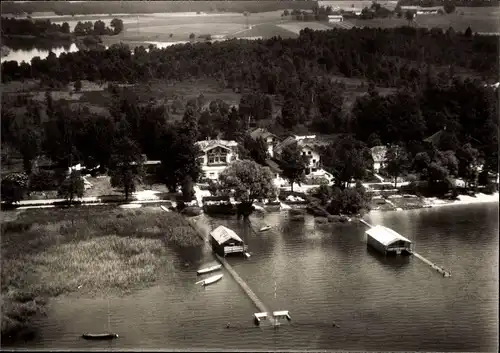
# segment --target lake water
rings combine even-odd
[[[8,61],[16,61],[20,63],[24,61],[30,63],[33,58],[39,56],[42,60],[48,57],[50,51],[46,49],[36,48],[30,49],[10,49],[9,54],[1,58],[1,62]],[[73,43],[64,47],[62,46],[53,48],[50,50],[58,56],[63,53],[75,52],[79,50],[76,45]]]
[[[292,222],[282,212],[251,217],[253,229],[258,229],[266,223],[275,226],[269,232],[255,233],[248,229],[242,220],[209,218],[213,225],[223,224],[233,229],[245,239],[252,255],[249,259],[229,257],[229,262],[270,310],[290,310],[293,326],[286,324],[276,331],[269,327],[253,328],[252,316],[257,310],[226,271],[221,282],[205,288],[195,285],[197,267],[214,262],[213,256],[207,248],[197,253],[186,254],[170,253],[176,262],[177,273],[166,273],[158,285],[123,298],[110,298],[109,305],[111,330],[119,334],[120,338],[111,342],[86,342],[78,337],[84,332],[98,332],[108,329],[108,300],[63,297],[52,300],[47,318],[40,320],[41,336],[38,340],[24,344],[22,348],[67,349],[87,348],[112,349],[256,349],[271,350],[312,349],[403,351],[409,350],[444,351],[498,351],[498,203],[396,212],[372,213],[365,218],[370,224],[380,224],[393,228],[415,242],[417,252],[451,272],[453,277],[445,278],[414,257],[385,258],[367,250],[363,224],[318,225],[311,216],[303,222]],[[191,269],[184,267],[185,260],[192,263]],[[332,327],[333,320],[339,327]]]

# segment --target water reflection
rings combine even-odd
[[[39,44],[35,45],[25,44],[22,49],[18,47],[16,50],[15,45],[9,47],[11,48],[9,54],[1,58],[1,62],[12,61],[16,61],[20,64],[22,62],[30,63],[33,58],[39,56],[42,60],[48,57],[50,50],[57,56],[63,53],[67,53],[76,52],[79,50],[76,45],[77,44],[71,43],[73,44],[62,45],[59,47],[54,48],[49,45],[43,46],[43,44]]]

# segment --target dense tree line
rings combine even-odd
[[[30,19],[2,18],[1,24],[2,34],[4,36],[27,35],[37,37],[41,37],[56,33],[67,34],[71,34],[71,29],[67,21],[60,24],[52,23],[50,20]],[[111,21],[111,28],[107,27],[103,21],[99,20],[95,21],[78,22],[73,33],[80,36],[87,35],[108,35],[119,34],[123,29],[123,20],[116,18]]]
[[[140,55],[133,55],[127,45],[115,45],[105,51],[89,51],[63,54],[50,65],[48,60],[33,59],[31,65],[11,62],[2,62],[2,78],[4,82],[15,79],[39,78],[45,76],[68,82],[80,79],[129,82],[146,81],[153,78],[175,80],[184,80],[191,77],[212,77],[218,79],[234,89],[245,87],[258,89],[264,93],[273,94],[291,84],[300,85],[306,77],[330,74],[339,74],[349,77],[366,77],[379,84],[393,86],[417,84],[425,75],[424,67],[431,65],[458,67],[474,70],[485,76],[495,77],[498,72],[497,47],[499,38],[491,36],[475,36],[467,37],[450,29],[445,33],[440,29],[420,29],[403,27],[395,29],[361,29],[321,31],[304,30],[298,39],[288,39],[274,38],[267,40],[241,42],[236,40],[214,43],[203,43],[175,46],[163,49],[153,49],[148,52],[142,51]]]

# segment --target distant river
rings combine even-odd
[[[366,228],[360,224],[318,225],[311,216],[304,222],[291,222],[284,214],[274,213],[252,217],[253,228],[258,229],[265,224],[274,224],[272,231],[261,233],[250,232],[243,222],[232,219],[210,219],[214,225],[222,224],[231,227],[247,241],[252,255],[249,259],[230,258],[234,268],[270,310],[289,310],[295,326],[283,326],[278,330],[252,328],[252,314],[257,310],[228,274],[217,284],[204,288],[195,285],[197,267],[214,261],[209,250],[194,254],[170,254],[176,259],[178,274],[169,274],[156,286],[123,298],[111,298],[110,303],[111,330],[118,333],[120,338],[112,342],[86,342],[79,338],[82,332],[107,330],[107,299],[58,298],[52,301],[47,317],[38,322],[42,330],[41,339],[21,346],[27,348],[64,349],[91,348],[140,349],[260,349],[267,350],[312,349],[403,351],[409,350],[444,351],[498,351],[498,203],[396,212],[371,213],[365,219],[372,224],[381,224],[392,228],[414,241],[418,252],[451,272],[452,278],[444,278],[415,258],[384,258],[367,251],[364,232]],[[187,259],[193,263],[192,269],[182,266]],[[332,322],[340,326],[334,329]]]

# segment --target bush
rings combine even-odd
[[[302,221],[306,218],[305,217],[304,215],[295,215],[291,217],[291,220],[294,221]]]
[[[329,180],[327,178],[323,177],[314,176],[306,179],[306,184],[309,185],[327,185],[329,184]]]
[[[31,175],[30,180],[30,191],[48,191],[57,190],[59,183],[58,177],[54,171],[44,170],[39,170]]]
[[[498,191],[496,185],[492,183],[491,183],[487,185],[483,188],[483,192],[486,194],[490,194],[489,195],[493,194]]]
[[[344,214],[357,214],[360,210],[364,208],[368,208],[371,198],[366,192],[363,188],[350,188],[342,190],[339,188],[334,188],[333,190],[332,199],[330,203],[327,207],[327,209],[330,213],[335,215]]]

